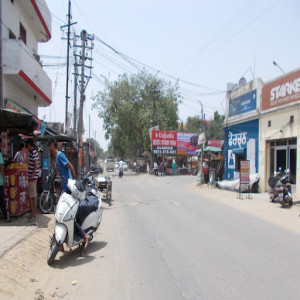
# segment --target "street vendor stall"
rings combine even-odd
[[[26,159],[21,164],[13,162],[14,154],[18,151],[21,140],[20,134],[33,135],[34,130],[37,128],[38,124],[33,115],[26,113],[17,113],[13,111],[4,109],[0,109],[0,129],[2,141],[2,152],[4,160],[4,189],[6,206],[10,216],[19,216],[29,210],[27,194],[27,169],[28,167]],[[26,156],[27,149],[24,149],[24,156]]]

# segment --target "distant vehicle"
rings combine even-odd
[[[128,170],[128,166],[126,162],[124,162],[123,165],[123,170],[126,171]]]
[[[106,162],[106,171],[114,171],[115,165],[115,163],[113,159],[107,159]]]
[[[117,162],[115,162],[114,168],[117,169],[119,169],[119,163]]]

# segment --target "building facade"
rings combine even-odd
[[[268,177],[281,168],[282,171],[289,170],[291,182],[293,186],[293,191],[297,193],[294,195],[298,200],[300,197],[300,164],[296,162],[300,156],[299,137],[300,139],[300,69],[293,71],[267,83],[263,86],[260,122],[260,130],[259,151],[260,161],[259,165],[260,187],[262,191],[268,191]]]
[[[38,107],[42,107],[49,106],[52,102],[52,84],[50,79],[43,68],[38,53],[38,43],[43,42],[47,42],[51,37],[51,15],[45,0],[2,0],[1,7],[2,14],[1,18],[2,45],[3,85],[3,102],[4,107],[19,111],[27,111],[36,116],[38,115]]]
[[[250,174],[255,174],[259,172],[259,113],[262,94],[262,88],[263,84],[262,80],[258,78],[248,83],[242,78],[239,83],[239,84],[229,88],[227,92],[226,110],[224,126],[224,179],[229,180],[240,178],[240,160],[250,160]]]

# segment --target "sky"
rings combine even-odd
[[[215,110],[224,115],[227,83],[237,83],[241,77],[245,77],[248,82],[257,77],[266,82],[300,67],[300,41],[299,36],[300,20],[299,16],[300,0],[251,0],[247,1],[233,0],[213,0],[209,1],[195,0],[71,0],[72,22],[78,22],[71,27],[78,35],[83,29],[95,36],[94,44],[92,77],[86,89],[86,100],[84,106],[84,114],[85,138],[91,137],[97,140],[105,151],[109,142],[105,140],[102,121],[98,116],[97,110],[92,109],[92,97],[104,88],[103,81],[104,77],[114,80],[124,73],[135,74],[144,68],[148,71],[174,84],[178,82],[183,101],[179,106],[179,121],[185,122],[187,117],[201,114],[201,103],[206,119],[212,118]],[[39,45],[39,53],[45,65],[52,65],[44,69],[52,80],[52,106],[39,109],[39,117],[49,122],[65,122],[66,65],[67,42],[61,38],[66,36],[66,30],[62,31],[60,27],[67,23],[68,0],[45,0],[52,15],[51,41]],[[73,101],[74,87],[73,75],[70,75],[69,90],[70,99],[68,111],[73,112]],[[127,57],[120,56],[99,41],[104,42]],[[71,66],[73,60],[71,48]],[[273,65],[274,60],[278,66]]]

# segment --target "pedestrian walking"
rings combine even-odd
[[[35,145],[33,140],[34,139],[30,138],[27,143],[28,145],[28,149],[30,153],[29,155],[28,168],[28,189],[29,201],[31,209],[31,214],[29,218],[30,223],[31,222],[36,222],[37,199],[37,182],[39,174],[39,158],[37,150],[35,149]]]
[[[173,175],[176,175],[176,169],[177,167],[175,159],[173,159],[172,165]]]

